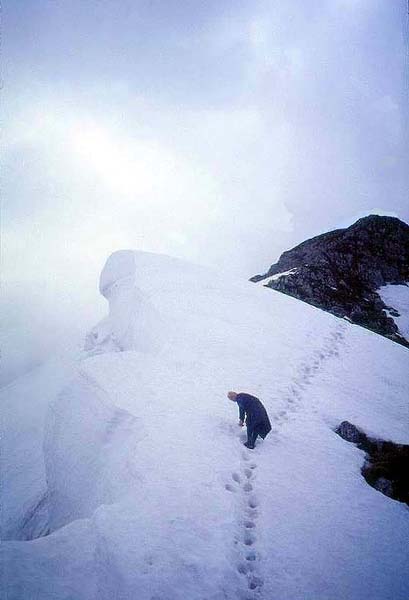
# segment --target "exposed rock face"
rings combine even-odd
[[[385,495],[396,500],[403,502],[409,505],[409,445],[396,444],[392,442],[371,438],[367,436],[364,432],[348,421],[343,421],[334,431],[347,441],[354,443],[362,450],[366,452],[366,457],[361,472],[367,483]]]
[[[366,441],[366,435],[354,425],[347,421],[343,421],[336,430],[336,432],[341,437],[347,441],[358,444]]]
[[[401,335],[395,322],[386,312],[387,307],[381,299],[376,290],[386,284],[409,284],[409,225],[393,217],[372,215],[359,220],[349,228],[336,230],[315,237],[282,254],[278,262],[270,267],[266,274],[253,276],[250,280],[256,282],[266,280],[266,286],[290,295],[379,333],[409,347],[409,342]]]
[[[381,478],[377,479],[373,486],[376,489],[385,495],[389,497],[393,497],[393,485],[391,481],[383,477],[379,477]]]

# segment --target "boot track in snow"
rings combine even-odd
[[[260,554],[257,547],[258,535],[257,521],[260,509],[256,489],[256,478],[258,466],[254,456],[247,450],[242,450],[239,470],[231,472],[231,481],[225,484],[226,490],[237,495],[238,500],[236,504],[237,533],[234,538],[235,558],[238,572],[242,580],[242,585],[237,591],[237,597],[241,600],[260,600],[263,595],[264,578],[260,572]],[[283,394],[284,404],[273,417],[276,425],[280,426],[290,419],[291,414],[298,412],[303,406],[302,400],[303,392],[312,382],[326,360],[339,355],[339,347],[343,340],[346,325],[342,323],[337,325],[334,331],[327,336],[321,349],[314,352],[311,359],[308,363],[301,363],[297,375]],[[271,435],[276,436],[280,430],[273,427]],[[316,413],[317,409],[311,402],[309,408]],[[240,434],[240,438],[243,442],[245,436]]]
[[[259,564],[260,556],[257,548],[258,534],[257,522],[258,516],[258,499],[255,490],[257,464],[251,457],[248,451],[242,451],[239,471],[233,471],[231,475],[232,479],[231,483],[226,484],[226,490],[238,494],[237,511],[238,528],[234,539],[236,568],[243,585],[237,591],[237,597],[243,600],[254,600],[260,596],[264,580],[259,571]]]
[[[311,384],[325,362],[333,357],[338,357],[340,352],[340,347],[343,342],[346,325],[344,322],[336,325],[335,330],[325,338],[322,348],[317,350],[313,353],[310,361],[301,363],[297,370],[297,374],[285,390],[279,390],[276,395],[284,400],[283,404],[273,416],[273,427],[271,434],[273,435],[278,433],[278,429],[274,427],[274,423],[277,425],[282,425],[298,412],[303,406],[303,399],[304,393]],[[314,402],[314,398],[310,396],[308,407],[312,412],[317,413],[317,408]]]

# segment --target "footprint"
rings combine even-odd
[[[249,458],[248,455],[244,452],[242,454],[242,459],[247,462],[248,460],[249,462]]]
[[[253,571],[254,570],[254,566],[251,562],[247,562],[245,563],[240,563],[237,568],[238,572],[241,574],[245,575],[248,573]]]
[[[258,588],[262,587],[262,586],[264,582],[262,578],[253,576],[249,581],[248,585],[249,589],[254,590]]]
[[[249,483],[245,483],[243,486],[244,491],[247,492],[251,492],[253,490],[253,486]]]
[[[240,475],[238,473],[234,472],[232,474],[232,478],[235,482],[240,483],[241,481]]]
[[[257,465],[256,463],[250,463],[249,467],[251,468],[249,469],[254,469],[258,466]]]
[[[253,473],[251,469],[251,467],[249,468],[244,469],[244,473],[247,479],[251,479],[253,477]]]
[[[226,490],[232,492],[236,493],[236,490],[232,485],[228,484],[226,484],[225,487]]]
[[[256,559],[257,557],[255,552],[253,551],[249,551],[246,555],[245,559],[247,560],[245,561],[256,561]]]
[[[256,498],[255,497],[251,497],[248,502],[248,506],[253,509],[258,507],[258,502]]]
[[[247,529],[252,529],[256,527],[255,523],[252,521],[245,521],[244,523],[244,527]]]
[[[247,546],[252,546],[255,542],[257,538],[256,537],[252,532],[248,531],[246,531],[244,537],[244,544]]]

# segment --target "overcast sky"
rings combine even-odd
[[[43,269],[68,273],[98,269],[108,254],[118,248],[131,247],[163,252],[217,265],[222,264],[249,276],[267,267],[284,250],[308,237],[345,224],[375,209],[409,220],[404,109],[407,105],[407,29],[405,0],[149,0],[14,0],[5,3],[3,33],[5,123],[7,127],[3,177],[3,272],[6,277],[36,278]]]

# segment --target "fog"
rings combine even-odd
[[[4,78],[3,111],[5,125],[2,185],[3,383],[64,346],[73,328],[80,338],[87,323],[99,320],[105,309],[97,289],[99,271],[110,252],[125,247],[165,253],[214,266],[245,278],[266,269],[286,249],[315,234],[352,223],[356,218],[375,211],[409,220],[407,167],[407,17],[405,0],[245,1],[79,1],[17,0],[4,6],[3,43]]]

